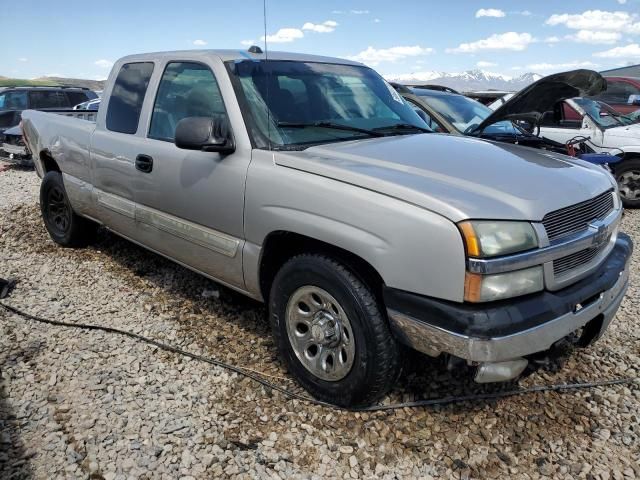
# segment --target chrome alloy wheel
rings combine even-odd
[[[640,171],[636,170],[631,170],[621,174],[618,179],[620,195],[627,200],[636,200],[640,199]]]
[[[295,354],[304,367],[315,376],[325,381],[337,381],[343,379],[350,371],[353,365],[355,354],[355,341],[351,325],[345,312],[336,299],[323,289],[313,286],[304,286],[297,289],[289,299],[286,310],[286,327],[289,340]]]

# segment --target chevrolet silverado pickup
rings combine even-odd
[[[401,96],[374,71],[354,61],[280,52],[263,53],[257,46],[248,51],[206,50],[144,54],[124,57],[113,66],[95,122],[38,111],[23,112],[23,134],[42,180],[40,198],[43,221],[52,239],[65,248],[86,246],[100,226],[266,304],[278,350],[289,371],[314,397],[347,407],[377,402],[394,384],[401,370],[403,344],[429,355],[465,360],[478,382],[506,381],[519,377],[532,359],[570,336],[585,347],[602,335],[612,320],[626,292],[632,241],[619,230],[622,208],[614,178],[603,169],[558,154],[479,139],[433,133]]]

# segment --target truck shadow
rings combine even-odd
[[[281,379],[276,382],[288,388],[299,388],[278,360],[275,344],[272,340],[266,309],[263,305],[108,232],[101,232],[96,248],[110,257],[119,276],[124,276],[124,282],[144,294],[153,290],[150,301],[162,306],[162,313],[175,318],[180,344],[188,344],[195,341],[204,346],[204,354],[217,359],[256,370]],[[517,388],[516,382],[497,384],[478,384],[473,381],[474,370],[463,362],[452,363],[443,358],[434,358],[406,349],[403,372],[396,386],[385,402],[413,401],[419,399],[493,393]],[[151,306],[151,316],[156,307]]]
[[[8,402],[8,389],[5,384],[5,380],[0,380],[0,478],[5,479],[12,479],[19,480],[32,478],[32,471],[25,450],[25,446],[21,438],[20,421],[17,417],[16,413]],[[5,369],[9,360],[5,354],[0,359],[0,376]]]

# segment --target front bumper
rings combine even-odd
[[[614,316],[628,287],[629,265],[633,244],[628,236],[620,233],[612,251],[595,273],[566,288],[553,292],[546,291],[517,299],[511,299],[489,304],[474,304],[443,301],[385,287],[384,297],[392,330],[400,341],[419,351],[434,356],[444,352],[476,363],[499,362],[516,359],[547,350],[559,340],[584,327],[588,327],[593,341],[604,333]]]

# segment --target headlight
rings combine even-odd
[[[538,240],[535,232],[531,224],[527,222],[509,221],[466,221],[458,224],[465,241],[468,257],[493,257],[538,248]]]
[[[541,266],[537,266],[531,268],[510,272],[491,275],[483,275],[467,272],[465,279],[465,300],[471,302],[486,302],[504,299],[536,292],[544,289],[543,270]]]

